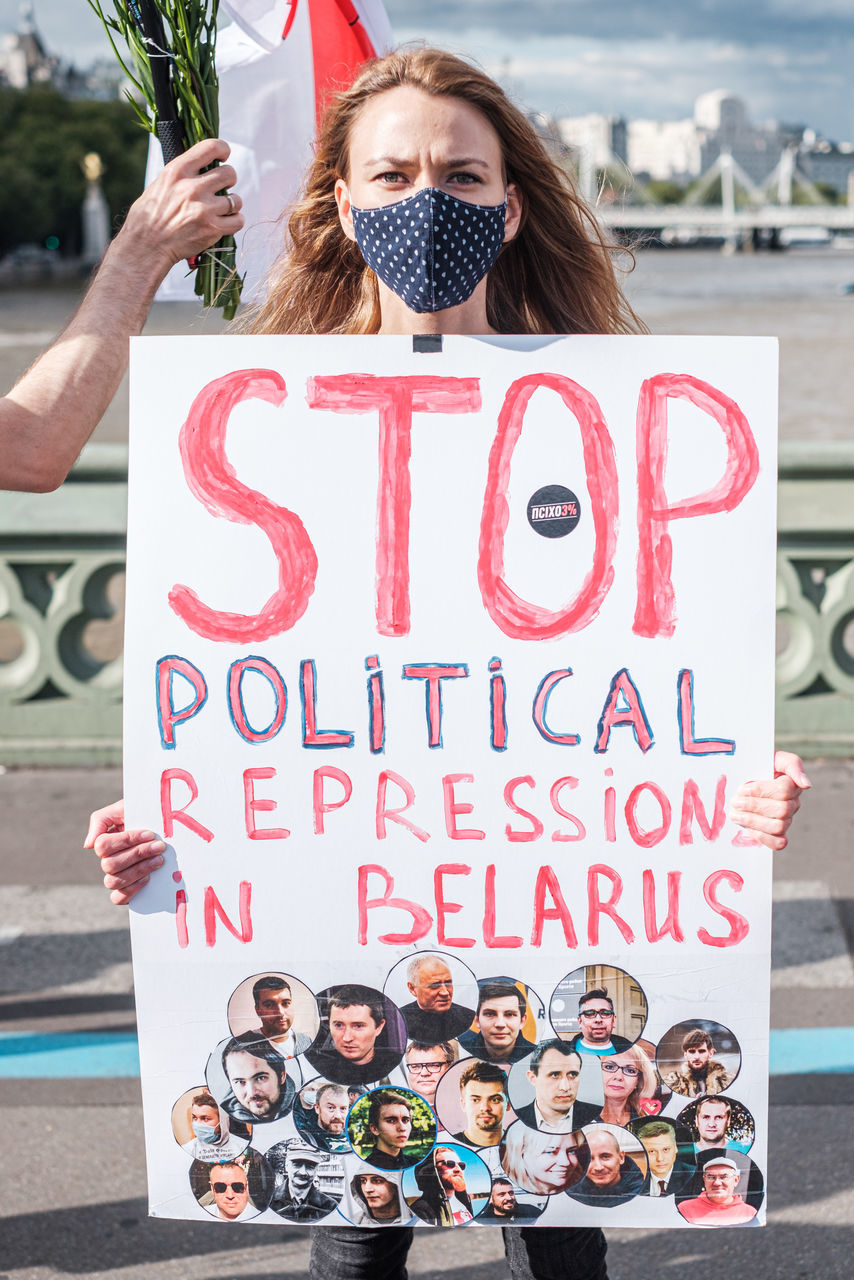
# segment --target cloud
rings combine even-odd
[[[584,47],[568,41],[520,40],[506,54],[492,37],[481,46],[473,39],[467,46],[487,70],[512,91],[520,102],[561,117],[596,113],[622,115],[628,118],[677,119],[691,116],[697,96],[718,87],[745,99],[749,115],[756,121],[771,119],[807,124],[832,137],[843,140],[854,133],[851,103],[844,90],[851,54],[842,49],[791,51],[772,45],[752,49],[703,41],[594,42]]]
[[[607,4],[594,4],[584,0],[430,0],[429,27],[457,34],[485,30],[502,34],[505,38],[526,37],[533,31],[542,36],[615,41],[660,39],[701,40],[750,45],[774,41],[822,44],[830,38],[854,37],[854,5],[844,0],[768,0],[755,0],[749,5],[740,0],[658,0],[654,7],[644,0],[612,0]],[[393,27],[425,27],[425,9],[422,0],[385,0]]]
[[[838,139],[854,138],[854,102],[844,88],[854,57],[854,2],[848,0],[753,0],[656,0],[611,0],[606,6],[587,0],[430,0],[384,0],[398,40],[422,38],[472,56],[512,90],[520,102],[536,110],[565,116],[598,112],[635,117],[673,119],[691,115],[698,94],[720,86],[744,98],[754,118],[796,119]],[[84,66],[96,56],[112,56],[97,20],[82,0],[35,0],[36,23],[51,50]],[[0,33],[16,29],[19,21],[19,0],[0,0]]]
[[[398,38],[422,37],[470,53],[507,86],[523,104],[551,114],[570,115],[598,112],[633,117],[676,119],[692,114],[695,98],[710,88],[723,87],[744,99],[753,118],[802,122],[837,140],[854,138],[854,101],[843,89],[854,58],[854,3],[843,0],[757,0],[751,5],[741,0],[661,0],[654,6],[634,0],[613,0],[607,5],[595,5],[586,0],[432,0],[427,21],[421,0],[385,0]]]
[[[34,0],[34,15],[35,25],[50,52],[83,66],[98,57],[113,56],[99,19],[83,0]],[[0,36],[18,30],[21,19],[21,0],[0,0]],[[112,6],[108,3],[103,6],[107,14],[112,14]]]
[[[819,46],[854,38],[854,6],[850,0],[755,0],[662,0],[651,6],[648,0],[612,0],[607,4],[596,4],[588,0],[434,0],[426,7],[423,0],[384,0],[394,30],[414,31],[434,40],[441,31],[454,43],[473,32],[491,33],[509,45],[534,33],[539,37],[608,42],[671,40],[752,46],[774,43],[789,47]],[[97,20],[83,0],[35,0],[36,23],[52,48],[61,52],[69,43],[77,47],[105,45]],[[0,0],[0,32],[14,30],[19,22],[20,0]]]

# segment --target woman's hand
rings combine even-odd
[[[784,849],[788,842],[786,833],[801,804],[801,792],[812,786],[805,773],[803,763],[797,755],[779,750],[775,754],[773,780],[746,783],[740,787],[733,800],[729,816],[732,821],[754,834],[763,845],[777,851]]]
[[[84,848],[93,849],[101,861],[105,886],[110,892],[110,900],[117,905],[127,905],[149,880],[151,873],[163,865],[166,844],[150,830],[124,830],[124,801],[122,799],[91,814]]]

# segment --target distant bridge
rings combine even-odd
[[[802,228],[820,228],[829,232],[854,232],[854,205],[839,206],[824,204],[817,187],[798,169],[796,147],[783,149],[777,165],[761,187],[757,186],[727,150],[722,151],[678,206],[597,204],[597,215],[606,226],[615,230],[656,231],[684,231],[723,238],[733,247],[750,236],[756,245],[778,246],[780,231]],[[702,203],[719,184],[720,200],[710,205]],[[796,186],[808,202],[795,205],[792,201]],[[739,202],[738,192],[747,197]]]
[[[596,208],[597,218],[612,229],[662,230],[667,228],[692,230],[725,236],[750,234],[754,231],[778,231],[793,228],[822,228],[832,232],[854,231],[854,207],[826,205],[766,205],[726,211],[719,206],[677,205],[613,205],[599,204]]]

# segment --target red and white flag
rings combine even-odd
[[[220,135],[232,146],[230,161],[238,172],[237,188],[244,202],[245,229],[237,238],[237,267],[245,276],[244,301],[255,297],[270,267],[282,250],[284,227],[280,216],[296,196],[311,155],[311,147],[329,95],[351,83],[362,62],[393,47],[391,28],[381,0],[222,0],[222,7],[233,19],[233,24],[217,32],[217,64],[220,80]],[[157,295],[160,300],[188,300],[194,297],[191,277],[182,263],[168,275]],[[147,180],[151,181],[163,165],[158,143],[153,139],[149,153]]]

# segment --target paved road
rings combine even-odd
[[[267,1226],[226,1238],[214,1225],[147,1220],[143,1196],[144,1172],[138,1085],[135,1079],[63,1080],[4,1078],[0,1080],[0,1120],[5,1158],[0,1206],[0,1280],[63,1280],[67,1277],[103,1277],[110,1280],[232,1280],[288,1280],[306,1276],[307,1244],[303,1231]],[[89,809],[120,793],[119,770],[13,771],[0,775],[0,810],[5,815],[0,855],[0,1032],[131,1032],[134,1025],[126,922],[92,880],[92,856],[80,853],[80,835]],[[707,1274],[756,1277],[760,1280],[850,1280],[854,1200],[846,1135],[854,1119],[854,1056],[842,1054],[844,1070],[819,1075],[779,1074],[772,1080],[769,1231],[680,1232],[618,1231],[611,1232],[611,1280]],[[854,761],[812,764],[815,786],[789,849],[777,858],[772,1016],[774,1029],[854,1027],[854,858]],[[506,1275],[498,1233],[474,1230],[465,1236],[465,1265],[460,1265],[457,1233],[424,1232],[411,1256],[411,1275],[446,1280],[485,1280]]]

